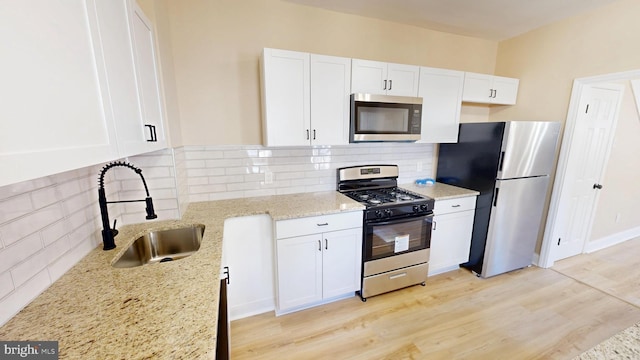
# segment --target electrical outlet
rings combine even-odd
[[[265,174],[265,178],[264,180],[265,184],[272,184],[273,182],[273,173],[270,171],[265,171],[264,176]]]
[[[417,172],[421,172],[423,169],[423,165],[422,161],[418,161],[416,165],[416,170]]]

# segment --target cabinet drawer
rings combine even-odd
[[[362,227],[363,214],[360,210],[353,212],[349,212],[316,216],[292,219],[276,221],[275,228],[277,239],[313,234],[352,228],[357,228]]]
[[[438,215],[456,212],[475,209],[476,196],[469,196],[465,197],[457,198],[452,199],[440,200],[435,201],[434,209],[433,211],[435,215]]]

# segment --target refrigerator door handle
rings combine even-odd
[[[496,207],[497,205],[499,190],[499,188],[496,188],[495,191],[493,206]]]
[[[500,156],[499,163],[499,171],[502,171],[503,169],[503,165],[505,153],[506,152],[502,151]]]

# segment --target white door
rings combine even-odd
[[[321,234],[311,235],[277,240],[278,303],[279,310],[283,310],[322,300],[322,238]]]
[[[323,233],[323,298],[330,298],[358,290],[360,288],[361,246],[362,230],[359,228]]]
[[[420,68],[417,66],[389,63],[388,66],[386,89],[387,91],[387,95],[416,97],[418,93],[418,87]]]
[[[519,84],[519,79],[510,78],[504,77],[494,76],[492,88],[494,91],[492,103],[497,104],[511,105],[515,105],[516,103],[517,96]]]
[[[418,96],[423,98],[423,105],[421,129],[421,139],[417,142],[424,143],[453,143],[457,142],[461,107],[461,102],[464,79],[464,72],[451,70],[421,67],[419,76],[420,78],[419,85]]]
[[[351,59],[347,58],[310,54],[310,73],[311,119],[311,144],[316,145],[347,145],[349,141],[350,91],[351,75]]]
[[[584,245],[591,231],[593,216],[598,196],[598,190],[613,138],[618,112],[623,90],[622,85],[593,85],[584,87],[581,94],[576,121],[570,145],[568,158],[557,211],[552,232],[552,240],[551,259],[557,260],[583,253]]]
[[[493,76],[484,74],[466,72],[465,74],[462,101],[466,102],[483,103],[490,103],[493,95],[492,89],[493,81]]]
[[[372,61],[368,60],[352,59],[352,68],[351,91],[354,93],[363,93],[385,95],[388,86],[387,77],[387,64],[383,62]]]
[[[262,61],[263,113],[265,145],[270,146],[302,146],[310,144],[310,87],[309,54],[290,51],[264,48]]]

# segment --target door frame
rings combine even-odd
[[[565,178],[571,143],[573,139],[575,127],[579,112],[579,103],[585,87],[595,85],[620,81],[630,81],[636,78],[640,78],[640,70],[628,71],[575,79],[573,85],[571,97],[567,117],[565,123],[561,149],[555,176],[552,194],[540,254],[538,261],[538,267],[548,268],[554,265],[553,250],[554,241],[551,239],[553,232],[560,202],[562,186]],[[592,230],[594,217],[592,215],[586,237],[589,238]],[[612,143],[608,147],[605,161],[603,165],[606,167],[610,154]],[[597,207],[598,197],[596,197],[596,202],[592,211],[594,212]],[[615,131],[616,124],[611,131]]]

